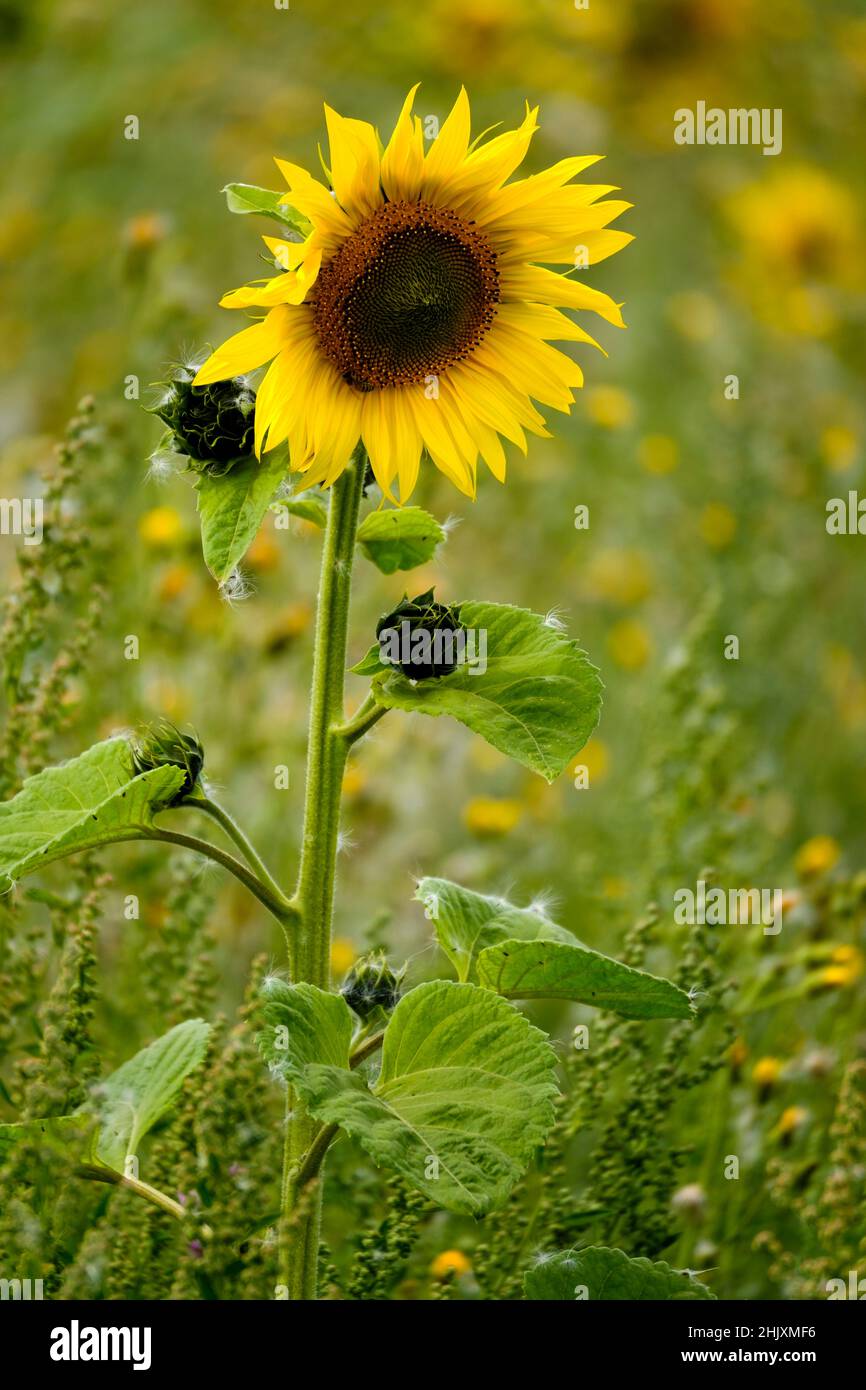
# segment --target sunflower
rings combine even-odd
[[[275,160],[288,186],[284,199],[310,227],[302,241],[263,237],[280,271],[275,277],[232,291],[221,300],[223,307],[267,310],[265,316],[224,343],[201,368],[194,383],[202,386],[270,364],[258,390],[255,412],[255,453],[288,443],[292,470],[303,473],[308,484],[330,485],[345,468],[361,440],[382,490],[404,503],[413,492],[423,453],[466,495],[474,497],[479,456],[501,482],[506,474],[502,436],[526,452],[526,432],[548,436],[535,402],[568,413],[583,376],[578,364],[550,343],[559,339],[599,345],[560,308],[593,311],[612,324],[624,327],[619,305],[598,290],[545,266],[579,268],[603,260],[633,239],[608,225],[631,204],[605,198],[612,186],[570,182],[601,156],[567,157],[542,173],[509,182],[526,153],[537,126],[537,109],[528,109],[520,128],[470,143],[470,109],[464,89],[426,152],[421,122],[412,112],[417,86],[408,96],[385,148],[372,125],[325,110],[330,148],[329,189],[298,165]]]

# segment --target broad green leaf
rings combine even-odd
[[[113,842],[145,837],[153,827],[153,816],[170,802],[185,780],[181,768],[167,766],[134,776],[129,743],[125,737],[116,737],[95,745],[78,757],[27,779],[16,796],[0,806],[0,892],[5,891],[17,880],[62,857]]]
[[[461,981],[474,978],[478,955],[482,950],[499,942],[514,940],[536,941],[547,940],[575,945],[578,941],[570,932],[550,921],[541,908],[518,908],[502,897],[486,896],[462,887],[444,879],[427,877],[418,882],[415,897],[424,904],[427,917],[434,923],[439,942],[454,966]]]
[[[524,1291],[527,1299],[535,1301],[613,1300],[647,1301],[715,1300],[715,1295],[688,1271],[673,1270],[666,1262],[653,1262],[645,1258],[630,1258],[622,1250],[602,1247],[589,1247],[542,1257],[524,1276]]]
[[[243,183],[229,183],[222,191],[226,194],[227,207],[230,212],[244,215],[258,213],[269,217],[293,229],[303,237],[307,236],[312,226],[309,220],[296,210],[280,200],[288,195]]]
[[[294,1080],[300,1077],[305,1067],[318,1063],[348,1070],[349,1049],[354,1028],[353,1016],[342,995],[327,993],[305,982],[292,986],[277,978],[271,978],[263,989],[264,1006],[262,1016],[265,1026],[257,1037],[259,1047],[268,1064],[287,1079]]]
[[[324,1122],[338,1125],[355,1138],[377,1164],[396,1170],[437,1205],[453,1212],[478,1216],[503,1202],[553,1125],[556,1086],[553,1076],[555,1056],[547,1038],[500,997],[471,985],[439,981],[416,987],[401,999],[386,1029],[380,1074],[372,1088],[360,1074],[339,1066],[311,1063],[302,1068],[294,1080],[313,1114]]]
[[[365,555],[385,574],[413,569],[431,559],[437,547],[445,539],[445,533],[439,522],[431,515],[419,507],[407,506],[391,510],[378,510],[368,514],[359,527],[357,539]]]
[[[72,1115],[0,1126],[0,1165],[7,1159],[15,1145],[25,1140],[46,1146],[67,1156],[71,1166],[83,1164],[124,1174],[126,1156],[135,1153],[142,1138],[173,1105],[185,1077],[203,1061],[211,1026],[202,1020],[190,1020],[180,1024],[131,1058],[97,1087],[87,1101]]]
[[[85,1161],[94,1162],[93,1141],[95,1137],[94,1117],[71,1115],[61,1117],[31,1120],[0,1125],[0,1168],[6,1162],[18,1144],[24,1142],[31,1143],[41,1148],[48,1148],[76,1162]]]
[[[285,451],[278,448],[261,460],[252,458],[239,463],[229,472],[219,477],[200,474],[195,483],[201,526],[203,554],[208,568],[218,583],[224,583],[237,567],[253,540],[288,467]]]
[[[668,980],[643,972],[575,942],[567,944],[557,940],[507,940],[482,950],[477,961],[478,983],[508,998],[522,1000],[547,998],[566,999],[609,1010],[627,1018],[692,1018],[694,1010],[687,993]]]
[[[461,624],[477,634],[486,633],[486,669],[483,673],[466,663],[448,676],[413,683],[396,671],[373,683],[373,693],[379,705],[436,716],[450,714],[497,749],[552,782],[585,744],[599,720],[602,688],[598,673],[579,646],[541,617],[526,610],[498,604],[469,602],[459,604]]]
[[[196,1019],[181,1023],[139,1052],[101,1083],[81,1111],[97,1114],[100,1126],[95,1145],[96,1156],[107,1166],[122,1173],[127,1155],[135,1154],[142,1138],[172,1106],[187,1075],[202,1063],[205,1055],[210,1027],[204,1020]]]

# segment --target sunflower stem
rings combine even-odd
[[[344,683],[353,558],[367,458],[360,445],[348,467],[333,485],[324,542],[317,612],[308,740],[304,821],[298,881],[294,900],[300,913],[300,928],[293,955],[293,978],[329,990],[331,935],[342,783],[349,744],[341,732],[344,717]],[[323,1181],[304,1191],[299,1178],[303,1161],[318,1128],[291,1085],[287,1097],[280,1233],[279,1280],[291,1300],[316,1298]]]

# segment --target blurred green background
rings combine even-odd
[[[114,729],[160,714],[196,727],[207,749],[206,770],[278,870],[292,874],[299,821],[318,533],[299,523],[290,534],[266,524],[247,560],[252,595],[234,606],[222,602],[201,561],[193,493],[184,478],[147,475],[160,426],[140,408],[173,361],[229,336],[239,319],[217,308],[220,293],[261,274],[261,219],[229,217],[220,190],[233,179],[275,187],[274,154],[316,169],[325,102],[389,130],[409,85],[422,81],[416,111],[442,118],[465,82],[477,130],[519,121],[525,98],[541,106],[532,170],[573,153],[605,153],[603,173],[635,206],[620,222],[637,240],[587,276],[623,304],[628,330],[597,329],[609,357],[578,348],[587,381],[570,418],[553,417],[554,439],[511,454],[506,487],[483,475],[474,505],[428,468],[413,500],[456,525],[431,566],[386,579],[359,557],[351,650],[357,660],[395,598],[435,585],[439,599],[484,598],[558,613],[601,668],[607,689],[601,727],[582,755],[591,786],[545,785],[446,720],[389,717],[359,751],[348,774],[335,970],[366,942],[381,939],[421,977],[435,964],[411,877],[429,872],[520,899],[550,892],[560,921],[614,955],[627,925],[654,898],[669,919],[673,891],[714,867],[725,886],[782,887],[790,892],[791,922],[777,939],[732,926],[724,941],[725,969],[751,990],[769,973],[794,995],[743,1024],[749,1055],[793,1059],[820,1044],[849,1057],[862,1048],[862,910],[828,928],[820,884],[856,879],[866,860],[866,656],[863,537],[826,534],[826,501],[864,486],[864,125],[866,18],[856,0],[594,0],[582,11],[563,0],[425,0],[425,4],[273,5],[263,0],[157,0],[147,6],[0,0],[0,109],[4,137],[0,202],[0,496],[30,495],[79,396],[94,393],[101,446],[83,492],[94,574],[110,592],[93,649],[64,697],[69,715],[45,760],[68,755]],[[108,971],[160,918],[160,857],[144,848],[112,855],[113,900],[102,942]],[[784,151],[674,144],[673,112],[697,104],[783,108]],[[216,920],[227,1002],[237,1003],[252,953],[280,948],[262,914],[222,883]],[[806,988],[803,943],[820,940],[851,967],[825,990]],[[0,537],[0,577],[12,583],[19,542]],[[143,924],[122,922],[120,899],[141,891]],[[574,507],[589,505],[590,529],[574,529]],[[290,767],[289,790],[274,790],[276,765]],[[140,660],[124,659],[126,635],[139,636]],[[722,655],[728,634],[739,637],[739,661]],[[141,381],[141,401],[124,398],[129,375]],[[140,139],[124,139],[126,116],[138,116]],[[725,399],[725,378],[739,378],[739,399]]]

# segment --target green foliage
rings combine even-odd
[[[486,671],[473,671],[465,664],[440,681],[412,684],[404,675],[391,673],[373,682],[373,693],[379,705],[436,716],[449,714],[502,752],[551,781],[560,775],[586,742],[598,722],[601,700],[601,684],[596,669],[576,644],[539,616],[508,605],[468,602],[459,604],[461,626],[487,635]]]
[[[439,943],[454,966],[461,981],[476,979],[479,953],[498,942],[547,940],[573,944],[577,940],[570,932],[552,922],[540,907],[518,908],[503,898],[480,894],[440,878],[424,877],[418,884],[415,897],[424,904],[427,916],[434,924]]]
[[[136,1155],[139,1143],[172,1106],[186,1077],[204,1060],[210,1026],[202,1020],[190,1020],[179,1024],[133,1057],[103,1081],[74,1115],[43,1119],[35,1119],[0,1126],[0,1166],[20,1143],[26,1142],[62,1153],[71,1166],[102,1166],[123,1175],[127,1156]]]
[[[399,509],[372,511],[362,520],[358,532],[358,543],[366,556],[384,574],[414,569],[432,559],[437,547],[445,539],[445,533],[439,521],[418,506],[407,506]]]
[[[204,1059],[210,1028],[204,1020],[198,1019],[182,1022],[138,1053],[102,1082],[92,1104],[99,1118],[99,1130],[95,1152],[102,1163],[122,1173],[126,1157],[137,1153],[139,1143],[173,1105],[185,1079]]]
[[[284,450],[274,450],[262,460],[251,458],[241,461],[223,476],[199,475],[195,483],[202,537],[202,546],[205,563],[218,583],[224,584],[234,572],[254,539],[286,472],[287,462]]]
[[[547,940],[533,942],[509,940],[483,950],[478,959],[478,982],[508,998],[517,999],[567,999],[611,1011],[628,1018],[691,1018],[694,1011],[688,995],[672,983],[626,965],[583,946]]]
[[[454,1212],[481,1215],[502,1201],[526,1168],[554,1120],[554,1055],[543,1035],[501,999],[474,986],[440,981],[418,986],[401,999],[385,1031],[381,1070],[372,1087],[360,1073],[348,1069],[347,1051],[351,1014],[343,999],[303,985],[285,987],[277,993],[280,1019],[285,1019],[288,1056],[283,1068],[318,1119],[346,1130],[383,1167],[394,1169],[438,1205]],[[266,1052],[272,1062],[279,1053],[269,1041]],[[268,1004],[268,1021],[274,1023],[273,1004]]]
[[[284,202],[284,194],[243,183],[229,183],[223,190],[226,196],[226,203],[229,212],[243,215],[250,214],[261,214],[269,217],[303,236],[307,235],[312,228],[308,220]]]
[[[0,885],[10,886],[19,879],[64,856],[117,841],[146,837],[153,828],[153,815],[170,803],[184,780],[184,773],[175,766],[161,766],[135,777],[129,741],[124,737],[116,737],[94,746],[78,757],[27,779],[17,796],[0,806]]]
[[[673,1270],[666,1262],[652,1262],[644,1258],[630,1258],[620,1249],[588,1248],[543,1257],[524,1275],[525,1296],[531,1300],[566,1301],[578,1299],[639,1301],[696,1300],[714,1299],[714,1294],[687,1271]]]

